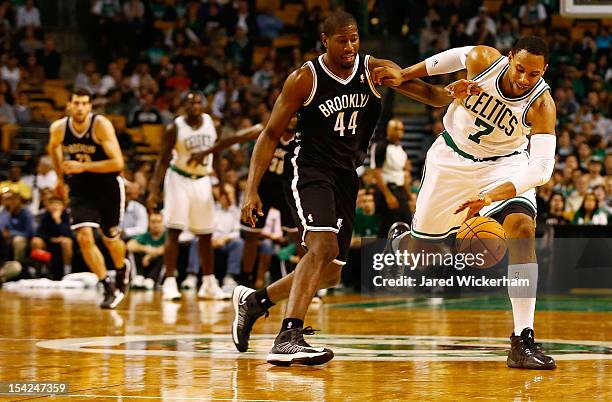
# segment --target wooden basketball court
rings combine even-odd
[[[0,381],[59,381],[69,383],[70,394],[53,396],[0,396],[0,400],[206,401],[215,400],[311,400],[315,401],[376,400],[502,400],[525,401],[548,400],[612,400],[612,299],[608,297],[552,297],[539,299],[536,317],[536,337],[557,360],[557,369],[553,371],[531,371],[506,368],[505,361],[512,318],[507,301],[501,298],[426,299],[368,298],[357,295],[328,296],[323,305],[312,309],[307,323],[322,331],[306,339],[331,347],[337,357],[326,365],[317,367],[274,367],[264,361],[280,322],[282,306],[275,307],[270,317],[257,323],[251,344],[253,352],[240,354],[234,349],[228,330],[234,313],[229,302],[197,301],[194,294],[188,294],[181,303],[162,303],[158,293],[135,292],[115,311],[103,311],[96,306],[101,296],[90,290],[0,290]]]

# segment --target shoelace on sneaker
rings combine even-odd
[[[306,335],[314,335],[315,333],[316,332],[321,331],[317,329],[313,329],[311,326],[307,326],[301,330],[301,334]]]

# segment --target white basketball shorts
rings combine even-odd
[[[209,176],[196,179],[183,176],[168,168],[165,178],[164,187],[164,220],[167,228],[182,230],[188,230],[196,235],[213,233],[214,229],[214,202],[211,181]]]
[[[446,238],[457,232],[467,215],[467,209],[458,214],[454,213],[459,205],[470,198],[477,196],[481,191],[490,189],[507,181],[525,167],[528,163],[528,156],[525,152],[510,156],[498,158],[494,161],[474,161],[458,154],[445,141],[441,134],[427,153],[421,186],[417,199],[416,209],[412,223],[411,233],[414,237],[433,240]],[[536,212],[535,189],[531,189],[526,192],[510,199],[493,203],[480,211],[481,216],[490,216],[500,211],[511,203],[520,203]]]

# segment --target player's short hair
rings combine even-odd
[[[540,55],[544,57],[546,63],[548,63],[549,57],[549,49],[547,44],[543,38],[536,36],[526,36],[519,39],[515,44],[512,49],[512,54],[517,54],[521,50],[526,50],[529,54]]]
[[[203,104],[206,98],[202,92],[198,90],[190,90],[184,95],[183,102],[185,102],[192,97],[199,96],[201,100],[202,104]]]
[[[332,13],[323,21],[322,28],[322,32],[329,37],[331,36],[338,30],[349,25],[353,25],[357,26],[357,22],[353,15],[341,10],[339,10]]]
[[[77,88],[75,89],[74,89],[70,97],[70,100],[72,100],[72,97],[75,96],[87,96],[91,102],[93,95],[88,89],[84,88]]]

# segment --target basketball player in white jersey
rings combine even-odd
[[[218,159],[211,155],[203,159],[194,160],[198,153],[212,146],[218,139],[213,119],[202,110],[202,95],[197,92],[189,92],[185,101],[185,114],[177,117],[167,128],[162,141],[162,150],[149,186],[147,205],[150,209],[155,209],[158,203],[161,181],[164,176],[164,218],[168,233],[166,240],[164,257],[166,276],[162,289],[163,300],[177,300],[181,298],[175,277],[179,251],[179,235],[184,230],[188,230],[198,237],[199,254],[203,275],[202,284],[198,292],[198,297],[209,299],[223,299],[229,297],[221,289],[214,275],[213,252],[211,244],[211,236],[214,229],[214,203],[210,176],[216,171],[221,185],[223,181],[222,173],[218,167]]]
[[[382,67],[375,70],[375,81],[391,86],[401,85],[405,81],[425,76],[444,74],[466,69],[468,79],[476,82],[481,93],[453,100],[444,117],[444,131],[428,151],[421,190],[418,195],[416,210],[410,231],[396,230],[392,235],[394,248],[412,249],[416,239],[437,240],[446,238],[456,233],[463,221],[477,213],[498,219],[510,239],[508,277],[529,279],[530,288],[521,290],[509,287],[514,319],[514,332],[511,337],[511,350],[506,361],[510,368],[555,369],[554,358],[545,355],[534,341],[534,319],[538,269],[535,251],[535,188],[548,182],[554,169],[556,109],[547,84],[543,79],[549,55],[546,43],[540,37],[526,37],[519,40],[506,58],[495,49],[484,46],[470,46],[446,50],[404,70]]]
[[[203,274],[202,284],[198,293],[199,297],[207,299],[221,299],[230,298],[220,288],[214,275],[213,250],[211,244],[211,235],[214,229],[214,204],[210,176],[216,170],[222,189],[223,176],[217,165],[218,159],[208,152],[214,145],[218,145],[216,131],[212,118],[203,111],[202,104],[203,96],[198,92],[188,92],[185,104],[185,115],[179,116],[168,127],[162,141],[162,151],[155,168],[154,174],[149,186],[147,205],[150,209],[155,209],[159,201],[161,181],[164,176],[164,216],[168,232],[166,240],[164,259],[166,270],[166,279],[162,287],[163,299],[168,300],[177,300],[181,298],[175,278],[179,249],[178,237],[183,230],[188,230],[198,236],[199,253]],[[261,124],[236,132],[237,139],[256,137],[263,128]],[[230,141],[220,142],[224,144]]]

